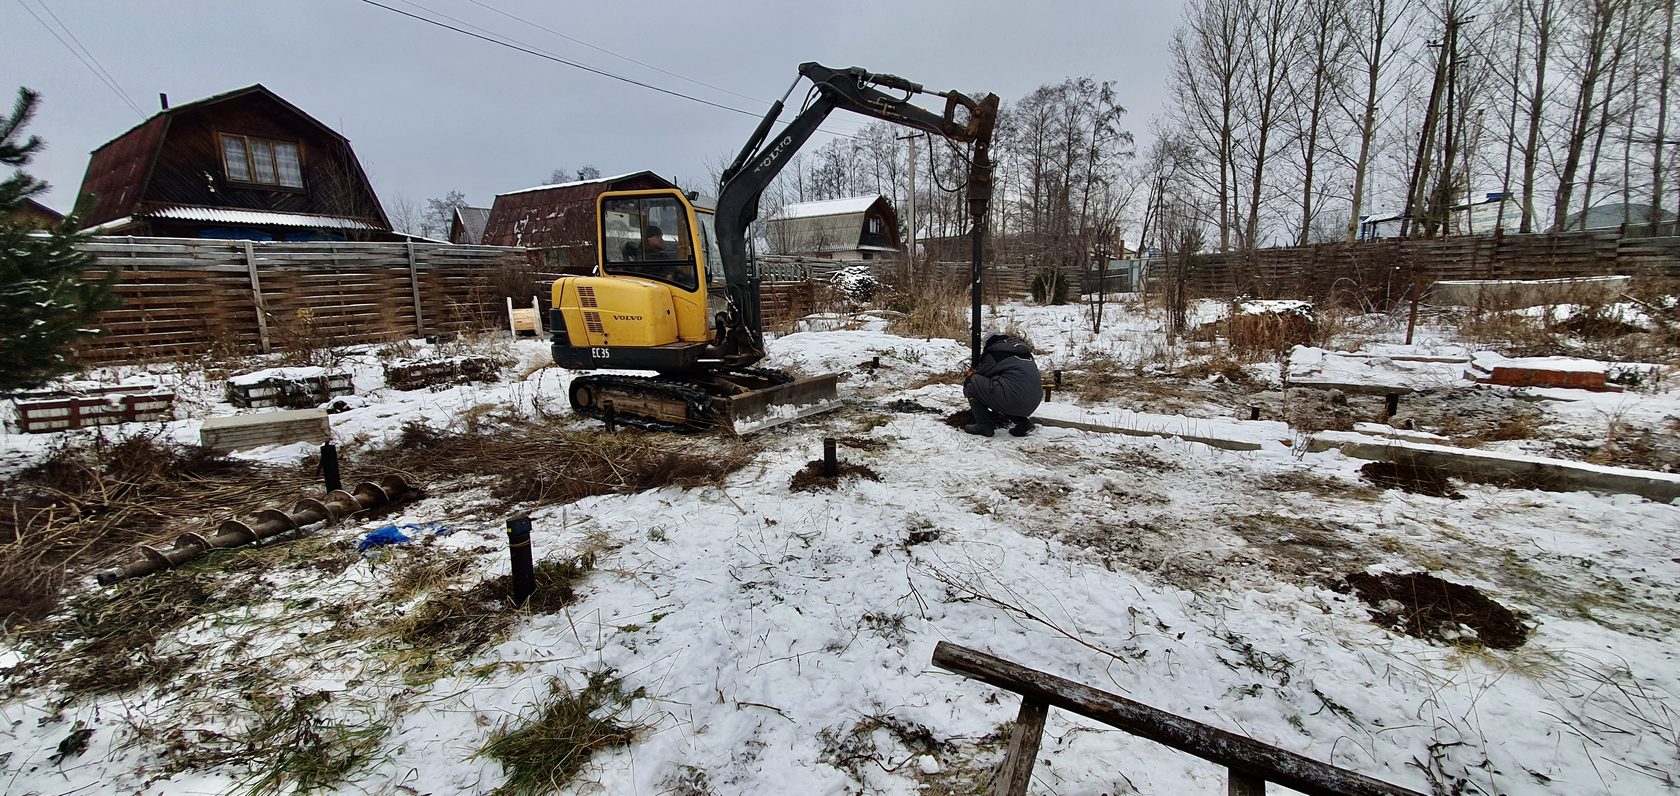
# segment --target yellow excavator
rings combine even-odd
[[[836,374],[796,379],[781,371],[752,367],[765,357],[759,276],[747,250],[747,231],[758,214],[759,196],[831,112],[841,108],[975,146],[978,156],[971,161],[970,194],[990,195],[990,167],[983,150],[990,145],[998,104],[995,94],[976,100],[955,91],[933,92],[902,78],[855,68],[837,70],[806,62],[788,92],[774,104],[722,177],[714,206],[675,189],[605,192],[597,199],[597,274],[558,278],[552,285],[550,321],[554,362],[572,370],[654,371],[656,376],[593,373],[572,380],[569,398],[575,412],[655,429],[696,430],[723,427],[744,434],[837,407]],[[806,107],[774,137],[769,134],[801,79],[813,83]],[[923,93],[945,98],[943,113],[935,113],[909,101]]]

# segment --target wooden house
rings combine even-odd
[[[29,197],[24,197],[20,206],[11,213],[4,221],[34,229],[44,229],[57,226],[65,220],[63,215]]]
[[[766,220],[768,238],[776,254],[814,257],[824,259],[860,261],[892,257],[902,250],[899,240],[898,219],[889,201],[878,194],[787,205]]]
[[[342,240],[396,240],[388,219],[347,138],[259,84],[166,109],[94,151],[81,187],[78,207],[88,208],[82,223],[102,234],[291,241]]]
[[[456,208],[452,218],[448,239],[450,243],[476,245],[482,243],[490,209],[464,206]]]
[[[526,247],[548,267],[583,271],[593,267],[596,261],[596,198],[605,191],[675,188],[674,184],[648,170],[621,175],[527,188],[497,195],[484,225],[482,244],[498,246]]]

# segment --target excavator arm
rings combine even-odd
[[[722,175],[715,217],[716,230],[727,288],[728,309],[721,321],[723,358],[747,365],[763,357],[762,319],[758,278],[749,266],[746,244],[747,231],[758,215],[760,196],[834,109],[841,109],[916,129],[959,142],[975,144],[969,183],[971,211],[981,223],[991,191],[989,148],[998,109],[998,97],[989,93],[977,101],[957,91],[934,92],[903,78],[857,68],[834,70],[812,62],[800,65],[800,78],[812,81],[817,96],[773,138],[769,135],[798,81],[772,106],[740,153]],[[942,115],[910,102],[910,98],[923,93],[946,99]]]

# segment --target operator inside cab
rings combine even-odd
[[[688,291],[697,290],[699,285],[692,236],[688,227],[688,214],[676,197],[668,196],[613,197],[604,201],[602,206],[605,225],[605,264],[607,273],[643,277],[670,284]]]

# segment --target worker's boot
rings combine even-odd
[[[969,405],[973,418],[973,422],[963,427],[964,431],[970,434],[987,437],[993,436],[996,427],[1007,422],[1006,418],[994,412],[976,400],[970,398]]]
[[[987,437],[992,437],[995,431],[995,427],[987,423],[976,422],[964,426],[963,429],[966,433]]]
[[[1008,432],[1015,437],[1025,437],[1035,426],[1031,419],[1026,417],[1022,417],[1015,420],[1013,425]]]

